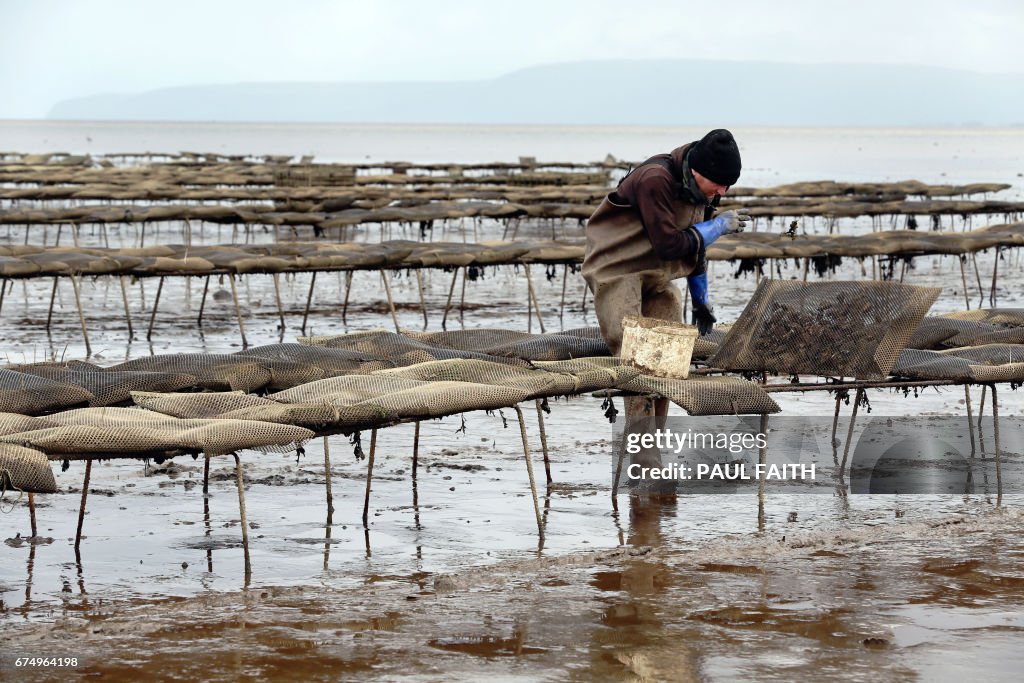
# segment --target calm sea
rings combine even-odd
[[[463,162],[516,161],[521,154],[545,161],[597,161],[610,154],[620,159],[640,160],[702,136],[707,129],[691,127],[353,124],[304,124],[0,121],[0,151],[92,153],[101,154],[148,151],[166,153],[185,151],[231,154],[270,154],[313,155],[320,161],[358,162],[363,161]],[[1024,196],[1024,129],[735,128],[745,164],[741,183],[759,186],[806,180],[882,181],[916,179],[931,183],[1010,182],[1015,187],[1000,198],[1015,199]]]

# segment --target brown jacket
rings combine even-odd
[[[683,181],[683,160],[689,145],[675,149],[669,156],[671,171],[662,165],[646,162],[631,173],[623,182],[618,191],[609,194],[590,218],[586,228],[586,248],[583,266],[583,275],[592,291],[597,292],[597,284],[638,275],[646,283],[667,282],[690,274],[697,268],[700,258],[698,244],[685,233],[686,229],[704,219],[706,204],[691,203],[690,194],[679,189]],[[665,261],[665,255],[675,257]],[[652,224],[645,228],[645,221]],[[645,206],[634,205],[646,202]]]

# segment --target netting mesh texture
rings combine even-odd
[[[758,384],[740,378],[730,377],[702,377],[692,376],[685,380],[672,379],[641,375],[620,387],[625,390],[642,394],[658,394],[667,398],[691,415],[699,416],[741,414],[766,414],[779,412],[779,406]]]
[[[436,417],[474,410],[487,410],[510,406],[527,398],[527,392],[516,388],[461,381],[426,381],[403,377],[376,374],[328,379],[269,396],[284,403],[327,404],[339,407],[352,407],[369,411],[383,421],[417,418]]]
[[[905,345],[941,290],[887,282],[835,282],[807,283],[795,281],[762,280],[752,298],[710,361],[712,365],[730,370],[755,371],[878,379],[887,377]]]
[[[10,491],[19,491],[27,493],[56,493],[57,487],[49,461],[45,453],[16,445],[0,443],[0,494]]]
[[[89,402],[90,407],[102,407],[126,402],[131,399],[131,391],[138,390],[169,392],[192,388],[197,384],[197,377],[191,374],[142,371],[123,371],[109,370],[87,363],[77,362],[70,364],[40,364],[19,367],[19,372],[30,374],[83,388],[94,396]]]
[[[431,345],[456,350],[476,352],[493,356],[510,357],[541,361],[601,356],[609,355],[609,349],[600,334],[599,328],[581,328],[560,333],[536,334],[497,329],[460,330],[416,335],[417,339]]]
[[[991,309],[980,309],[943,314],[941,317],[945,318],[977,322],[1006,327],[1019,327],[1024,326],[1024,308],[995,308]]]
[[[84,363],[32,365],[33,372],[77,381],[96,391],[30,374],[7,371],[8,387],[37,392],[72,391],[61,399],[68,405],[97,405],[118,401],[126,394],[142,408],[94,408],[68,411],[42,418],[0,414],[0,442],[37,448],[60,457],[129,454],[227,453],[250,448],[286,450],[300,444],[317,430],[353,431],[402,421],[507,407],[529,399],[613,389],[662,394],[694,415],[773,413],[780,409],[759,385],[738,378],[708,377],[675,380],[646,376],[609,355],[596,327],[543,335],[487,329],[404,335],[378,330],[313,340],[308,344],[278,344],[254,348],[237,354],[175,354],[142,358],[107,369]],[[34,403],[8,399],[8,403],[40,413],[52,404],[32,394]],[[718,330],[703,340],[708,351],[729,338]],[[171,393],[160,389],[160,382],[169,382],[173,392],[183,389],[198,393]],[[576,355],[596,351],[596,358]]]
[[[395,366],[400,366],[435,360],[458,359],[456,358],[487,360],[526,365],[525,361],[518,358],[502,358],[482,352],[437,346],[413,336],[378,330],[336,336],[299,338],[300,343],[331,349],[341,349],[370,354],[387,359]]]
[[[248,349],[236,354],[168,354],[139,358],[106,368],[83,362],[30,364],[0,371],[0,412],[36,415],[81,406],[101,407],[128,403],[132,392],[162,393],[186,390],[211,392],[240,391],[248,393],[281,391],[331,377],[359,374],[439,360],[472,359],[528,368],[530,360],[559,360],[594,353],[607,354],[607,347],[595,332],[587,329],[547,335],[535,335],[496,330],[478,330],[430,335],[402,335],[378,330],[315,340],[310,344],[275,344]]]
[[[932,349],[936,350],[998,343],[1017,344],[1024,343],[1024,325],[996,324],[982,321],[982,316],[977,316],[977,320],[964,317],[932,316],[925,317],[906,345],[909,349]],[[969,311],[968,313],[988,313],[981,311]]]
[[[203,452],[211,455],[224,454],[246,449],[281,451],[292,450],[314,436],[312,431],[296,426],[253,421],[218,419],[214,420],[180,419],[137,408],[88,408],[67,411],[49,416],[45,428],[0,435],[0,442],[36,448],[47,453],[71,457],[86,457],[92,454],[125,455],[196,453]]]
[[[29,415],[37,415],[78,405],[89,405],[95,398],[90,392],[82,387],[69,383],[7,369],[0,369],[0,412],[19,413]]]
[[[56,423],[44,417],[33,417],[15,413],[0,413],[0,436],[54,426]]]
[[[905,349],[892,373],[896,376],[922,380],[941,379],[971,382],[1024,382],[1024,345],[1014,344],[988,344],[979,346],[958,348],[940,351]]]

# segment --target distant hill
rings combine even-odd
[[[491,80],[420,82],[322,82],[247,83],[177,87],[129,95],[100,95],[61,101],[48,114],[49,119],[283,122],[454,123],[689,125],[879,126],[991,126],[1024,125],[1024,74],[996,75],[933,67],[675,60],[613,60],[544,65],[520,70]]]

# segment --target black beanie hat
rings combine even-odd
[[[725,129],[715,129],[706,134],[702,139],[693,145],[688,155],[689,167],[715,183],[728,186],[734,185],[740,176],[741,166],[741,161],[738,147],[731,132]]]

